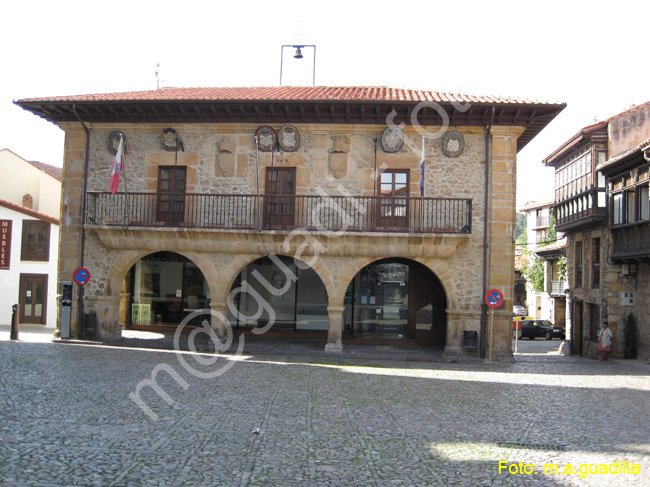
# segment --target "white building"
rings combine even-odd
[[[7,177],[0,179],[0,227],[1,231],[0,272],[0,324],[11,324],[12,304],[20,304],[19,321],[21,325],[39,325],[55,331],[57,307],[57,272],[61,186],[61,169],[43,163],[26,161],[6,148],[0,151],[0,168]]]
[[[558,266],[558,260],[565,255],[566,240],[562,234],[557,234],[557,237],[549,235],[553,228],[552,208],[555,201],[547,201],[530,203],[519,210],[527,215],[527,237],[528,265],[533,265],[535,258],[542,259],[544,275],[543,289],[540,293],[534,289],[531,282],[526,282],[526,302],[527,314],[537,319],[544,319],[562,325],[564,324],[566,311],[565,282]]]

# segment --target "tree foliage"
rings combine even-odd
[[[525,244],[527,236],[527,215],[524,213],[517,213],[516,217],[515,236],[515,240],[518,244],[522,237]]]
[[[551,210],[549,217],[549,225],[547,233],[546,245],[553,243],[557,241],[557,234],[555,228],[556,223],[555,212]]]
[[[566,257],[561,257],[557,259],[556,265],[558,273],[558,279],[562,281],[566,281]]]
[[[535,292],[544,292],[544,260],[540,258],[533,252],[525,251],[527,258],[527,265],[522,269],[522,273],[527,281],[530,282],[532,287]]]

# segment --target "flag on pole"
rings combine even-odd
[[[424,194],[424,187],[425,165],[425,138],[426,137],[422,136],[422,141],[421,162],[421,172],[420,191],[422,198]]]
[[[109,186],[110,191],[114,194],[118,191],[119,185],[119,179],[123,166],[123,140],[121,136],[119,145],[112,170]]]

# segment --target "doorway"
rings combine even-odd
[[[582,357],[583,351],[583,326],[583,301],[574,300],[574,304],[573,317],[572,321],[573,325],[572,330],[573,354],[577,354]]]
[[[48,276],[39,274],[21,274],[19,283],[20,293],[19,304],[20,302],[20,313],[19,317],[20,323],[46,325],[47,286]]]
[[[447,301],[445,292],[440,281],[431,270],[416,261],[400,258],[378,260],[362,268],[349,285],[345,297],[344,328],[349,339],[367,339],[411,340],[420,345],[446,346],[446,315]]]
[[[158,177],[158,194],[157,217],[158,221],[173,225],[184,222],[185,208],[186,174],[186,167],[164,166],[160,166]]]
[[[408,228],[408,205],[409,183],[409,171],[391,170],[387,170],[381,173],[380,180],[380,194],[378,212],[378,227],[388,229],[397,229]]]
[[[296,172],[296,168],[267,168],[266,175],[264,223],[266,228],[293,228],[295,220],[295,194]]]

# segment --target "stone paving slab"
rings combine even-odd
[[[617,360],[607,363],[557,355],[518,356],[515,363],[448,363],[432,361],[253,353],[241,355],[221,354],[213,364],[202,363],[215,356],[110,346],[0,341],[0,486],[166,486],[447,486],[550,486],[649,485],[650,469],[650,364]],[[579,474],[579,465],[615,465],[618,460],[638,465],[641,474]],[[149,387],[143,387],[140,397],[157,417],[154,422],[128,396],[157,369],[156,383],[173,404]],[[538,474],[510,473],[520,462],[536,469]],[[560,473],[544,473],[544,464],[559,465]],[[577,469],[570,475],[562,471],[568,463]],[[223,373],[211,378],[200,378],[223,368]]]

